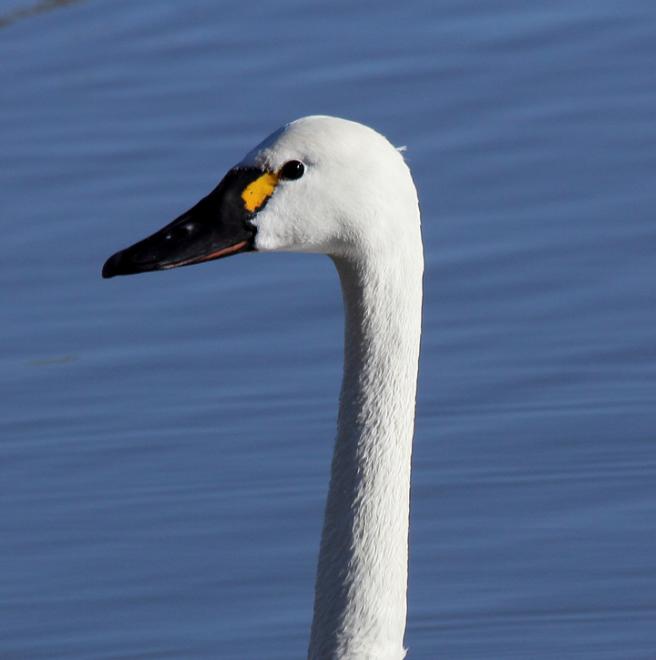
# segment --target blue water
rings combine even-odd
[[[0,220],[2,228],[0,274],[0,654],[3,659],[301,658],[306,650],[323,501],[326,491],[341,365],[342,312],[336,277],[328,258],[294,255],[246,255],[189,269],[102,281],[99,268],[109,254],[158,228],[209,191],[233,163],[279,124],[309,113],[337,114],[373,125],[406,151],[420,191],[427,265],[424,331],[414,460],[407,646],[412,659],[656,659],[656,69],[655,8],[652,2],[557,0],[550,3],[442,1],[316,4],[281,0],[275,4],[106,0],[56,3],[11,0],[0,4]]]

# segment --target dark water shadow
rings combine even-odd
[[[20,20],[28,18],[42,14],[46,12],[71,5],[80,3],[83,0],[43,0],[23,8],[18,8],[0,15],[0,28],[7,27]]]

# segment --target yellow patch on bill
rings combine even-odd
[[[250,212],[254,212],[261,208],[267,200],[273,193],[278,182],[278,178],[275,174],[269,173],[265,173],[247,186],[243,191],[241,195],[246,209]]]

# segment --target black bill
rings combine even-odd
[[[214,190],[186,212],[154,234],[127,248],[116,253],[105,262],[102,271],[103,278],[172,268],[199,263],[254,249],[255,230],[249,220],[255,215],[245,202],[243,194],[250,184],[262,178],[264,173],[259,168],[233,168]]]

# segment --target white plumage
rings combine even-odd
[[[257,215],[255,247],[262,251],[281,250],[325,253],[334,259],[340,278],[346,315],[344,369],[336,443],[320,551],[309,659],[396,660],[404,657],[403,639],[406,616],[407,554],[411,452],[421,321],[423,259],[418,201],[410,173],[401,155],[383,136],[360,124],[330,117],[309,117],[293,122],[271,136],[245,158],[244,163],[275,170],[291,158],[307,164],[304,178],[279,185],[266,207]]]

